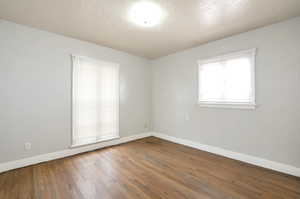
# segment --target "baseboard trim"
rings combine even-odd
[[[300,177],[300,168],[281,163],[268,160],[249,155],[227,150],[217,147],[203,144],[185,139],[175,137],[160,133],[154,132],[149,132],[145,133],[139,134],[108,141],[76,148],[72,148],[60,151],[55,152],[22,159],[8,162],[4,163],[0,163],[0,173],[11,170],[28,166],[44,162],[62,158],[82,153],[99,149],[124,143],[151,136],[153,136],[176,143],[194,148],[212,153],[244,162],[254,165],[266,168],[280,172],[295,176]]]
[[[272,161],[257,157],[228,150],[223,149],[221,148],[203,144],[188,140],[171,136],[165,134],[153,132],[152,135],[153,136],[166,140],[176,143],[188,146],[194,148],[212,153],[233,159],[248,163],[254,165],[262,167],[273,170],[287,174],[295,176],[300,177],[300,168],[277,162]]]
[[[125,137],[121,137],[121,138],[103,142],[91,145],[84,146],[82,147],[72,148],[60,151],[49,153],[31,157],[13,161],[2,163],[0,163],[0,173],[7,171],[32,165],[48,161],[62,158],[94,150],[103,148],[128,142],[147,137],[151,136],[152,133],[149,132],[147,133],[138,134],[134,135]]]

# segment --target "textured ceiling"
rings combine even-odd
[[[133,54],[149,58],[156,58],[205,43],[267,25],[300,15],[300,0],[152,0],[160,5],[165,12],[166,16],[160,25],[153,27],[139,27],[132,23],[128,19],[128,11],[131,5],[140,0],[0,0],[0,18],[56,33],[124,51]]]

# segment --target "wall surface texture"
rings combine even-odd
[[[54,34],[30,28],[5,21],[0,21],[0,153],[0,163],[52,152],[63,150],[68,148],[71,143],[71,61],[70,54],[75,54],[87,56],[102,60],[119,63],[120,65],[120,136],[123,137],[148,131],[144,126],[150,122],[151,94],[151,72],[148,60],[127,54],[122,52]],[[32,150],[28,151],[24,150],[24,142],[32,142]]]
[[[157,132],[180,138],[187,139],[192,141],[258,157],[294,166],[300,168],[300,67],[300,17],[284,22],[210,43],[174,54],[152,61],[153,78],[152,89],[153,105],[152,109],[153,130]],[[197,82],[197,60],[218,55],[257,47],[256,74],[256,97],[258,106],[256,110],[227,109],[213,108],[200,108],[197,104],[198,87]]]
[[[300,168],[300,93],[299,89],[300,81],[300,18],[295,18],[288,21],[207,44],[152,61],[130,55],[122,52],[73,39],[4,21],[0,22],[0,163],[67,149],[71,143],[71,63],[70,54],[77,54],[91,57],[120,64],[120,136],[124,137],[148,131],[145,127],[151,123],[154,131],[168,135],[189,140],[294,166]],[[256,110],[201,108],[197,105],[197,60],[222,54],[251,48],[257,48],[256,73],[256,96],[258,106]],[[32,150],[24,151],[24,142],[32,142]]]

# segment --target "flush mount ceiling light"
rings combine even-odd
[[[131,21],[137,25],[143,26],[146,27],[150,27],[160,24],[163,17],[163,12],[160,6],[150,1],[140,1],[133,4],[133,5],[129,11],[129,15],[130,21]]]

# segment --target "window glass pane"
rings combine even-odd
[[[251,88],[251,67],[249,59],[245,58],[241,58],[239,59],[227,60],[226,65],[224,68],[225,86],[224,95],[224,99],[228,100],[229,101],[249,101],[250,94]]]
[[[203,65],[202,69],[200,72],[200,79],[199,77],[200,83],[200,88],[201,99],[205,101],[208,100],[215,100],[221,98],[223,94],[224,86],[223,71],[223,67],[221,64],[217,63],[210,63],[212,64],[207,64]]]

